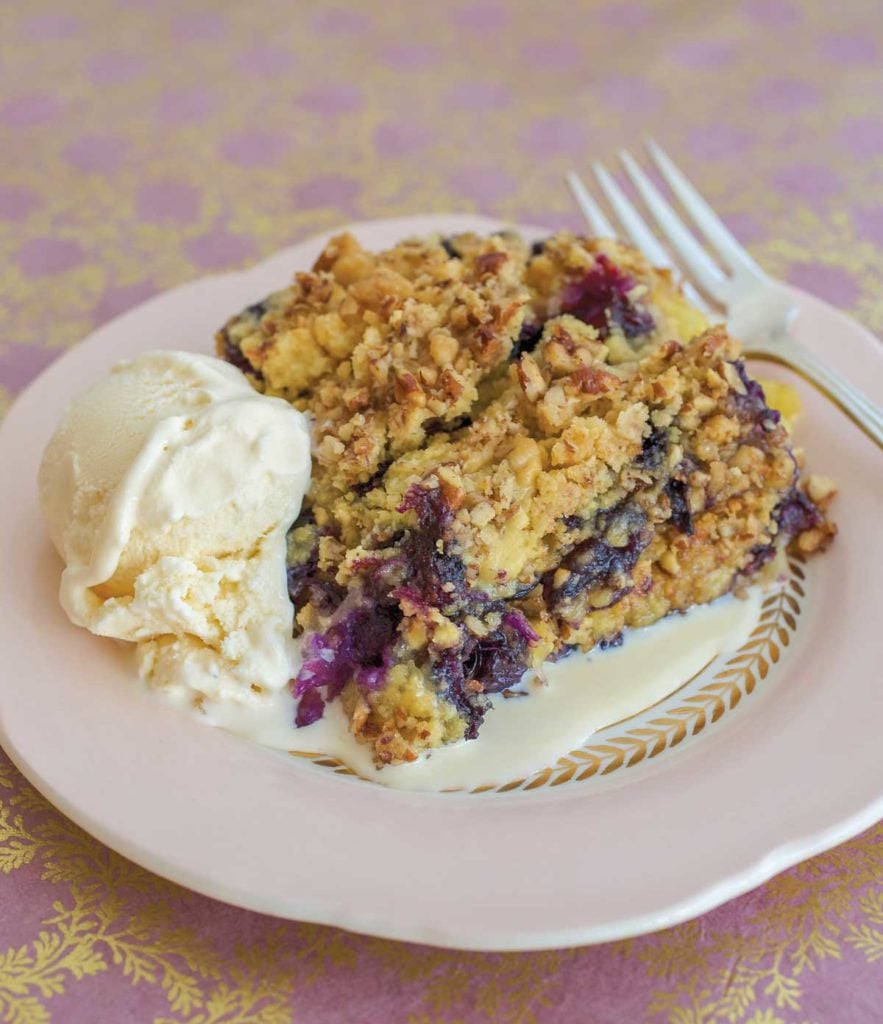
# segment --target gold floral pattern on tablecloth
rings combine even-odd
[[[83,985],[91,1012],[109,990],[131,992],[145,1019],[161,1024],[277,1024],[287,1021],[349,1019],[431,1022],[486,1021],[495,1023],[581,1019],[555,1012],[569,1003],[597,1009],[597,1020],[664,1020],[677,1024],[772,1023],[806,1019],[806,997],[818,998],[835,964],[855,978],[855,1015],[835,1019],[863,1021],[861,985],[874,979],[863,970],[883,960],[883,885],[880,878],[883,825],[776,878],[761,889],[697,920],[655,935],[597,947],[530,954],[466,954],[356,936],[337,929],[278,921],[215,903],[165,881],[113,853],[52,809],[0,754],[0,871],[27,893],[38,887],[46,897],[31,925],[4,920],[4,939],[25,930],[0,957],[0,1021],[24,1024],[54,1020],[115,1020],[112,1016],[71,1015],[65,998]],[[339,1010],[351,1001],[362,1003],[365,1017],[346,1016]],[[326,1008],[314,1017],[313,1004]]]
[[[289,243],[348,220],[432,211],[480,211],[517,221],[579,227],[561,173],[655,133],[768,269],[844,307],[873,329],[883,330],[883,41],[878,4],[870,0],[825,4],[786,0],[710,4],[695,0],[546,0],[542,4],[473,0],[430,6],[393,0],[353,3],[136,0],[33,1],[0,8],[0,416],[18,391],[59,353],[111,317],[163,289],[208,272],[243,266]],[[335,929],[276,922],[186,892],[112,854],[50,807],[0,754],[0,1022],[22,1024],[137,1020],[185,1024],[381,1021],[415,1024],[650,1021],[654,1024],[861,1024],[883,1020],[883,832],[880,826],[692,923],[628,942],[532,955],[460,954],[359,937]]]

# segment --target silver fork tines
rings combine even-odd
[[[769,277],[746,251],[686,177],[656,143],[649,139],[646,146],[658,171],[715,252],[711,256],[668,201],[627,151],[619,155],[627,174],[677,259],[671,259],[669,252],[613,178],[599,162],[592,165],[602,193],[622,227],[626,237],[656,265],[684,271],[684,292],[688,299],[713,318],[709,305],[698,293],[697,287],[724,310],[729,328],[745,345],[746,355],[783,363],[798,372],[837,403],[870,438],[883,448],[883,412],[857,388],[822,363],[787,332],[799,308],[785,285]],[[567,182],[593,233],[606,237],[618,237],[618,232],[575,171],[567,173]]]
[[[627,151],[622,151],[620,155],[623,164],[631,180],[671,244],[680,256],[693,277],[702,289],[722,305],[726,306],[730,297],[729,281],[682,222],[669,204]]]
[[[722,260],[736,273],[740,268],[762,278],[766,276],[762,270],[700,194],[684,176],[667,155],[652,139],[647,139],[646,146],[659,171],[672,191],[711,244],[715,246]]]
[[[604,213],[602,209],[592,197],[585,187],[582,181],[575,172],[571,171],[566,174],[566,180],[590,227],[595,234],[600,237],[616,237],[615,229]]]
[[[601,189],[635,246],[640,249],[655,266],[677,270],[664,246],[657,240],[652,231],[638,212],[600,162],[596,162],[592,165]],[[685,282],[683,287],[686,297],[709,316],[711,313],[710,307],[689,282]]]

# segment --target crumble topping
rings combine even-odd
[[[563,232],[530,248],[515,234],[403,242],[385,253],[367,254],[349,234],[332,239],[311,271],[228,322],[218,335],[219,352],[247,372],[258,389],[287,398],[314,418],[315,470],[303,513],[289,534],[289,586],[307,656],[294,687],[302,725],[321,717],[325,701],[340,697],[356,734],[372,745],[378,764],[412,760],[424,749],[477,734],[491,693],[512,689],[527,668],[577,649],[616,645],[627,627],[638,627],[745,585],[791,542],[807,553],[824,547],[835,532],[822,510],[834,494],[831,482],[812,477],[805,492],[787,431],[741,362],[737,343],[688,304],[667,272],[652,268],[634,249],[609,240],[588,240]]]

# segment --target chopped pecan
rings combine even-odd
[[[508,255],[504,252],[497,251],[485,253],[477,257],[475,261],[475,265],[477,270],[480,275],[489,274],[496,274],[502,266],[508,259]]]

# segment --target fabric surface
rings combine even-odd
[[[352,3],[131,0],[13,0],[0,7],[0,410],[53,359],[104,321],[161,290],[208,272],[240,267],[317,231],[351,220],[430,211],[477,211],[554,227],[580,225],[560,176],[653,133],[681,163],[766,268],[834,302],[880,333],[883,326],[883,37],[877,0],[702,2],[464,2],[424,5],[393,0]],[[16,1024],[148,1021],[181,1024],[335,1022],[671,1024],[862,1024],[883,1021],[883,826],[812,860],[693,922],[633,941],[537,954],[478,955],[433,950],[261,917],[186,892],[112,854],[49,806],[0,754],[0,1021]]]

